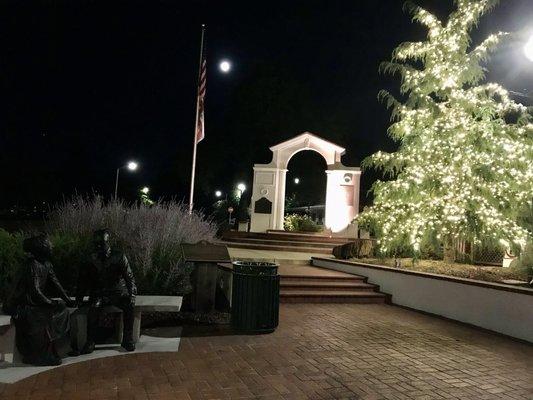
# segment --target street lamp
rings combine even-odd
[[[525,45],[523,50],[526,57],[529,61],[533,62],[533,33]]]
[[[243,193],[246,189],[246,185],[243,183],[239,183],[237,186],[237,195],[239,199],[241,198]]]
[[[220,190],[216,190],[218,191],[215,191],[215,195],[218,199],[219,198],[222,196],[222,192]]]
[[[116,169],[116,173],[115,188],[114,196],[115,200],[117,199],[118,191],[118,187],[119,175],[120,169],[125,168],[126,168],[131,171],[135,171],[138,167],[138,163],[134,161],[129,161],[127,164],[120,167]]]
[[[300,183],[300,179],[299,178],[295,178],[294,181],[295,184],[299,184]]]
[[[142,193],[146,195],[148,194],[150,190],[149,187],[146,186],[142,188],[141,191]]]

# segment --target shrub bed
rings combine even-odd
[[[423,259],[413,262],[413,258],[402,258],[398,259],[390,258],[358,258],[353,260],[359,262],[390,267],[437,274],[470,279],[480,280],[488,282],[502,283],[503,280],[511,279],[527,281],[527,272],[520,268],[512,267],[508,268],[484,266],[479,266],[468,264],[452,263],[447,263],[441,260],[433,260]],[[400,266],[396,265],[399,261]]]
[[[317,232],[321,230],[320,226],[315,223],[309,216],[305,215],[294,214],[290,214],[284,217],[284,228],[286,231],[299,232]]]
[[[79,269],[83,267],[91,251],[91,235],[95,230],[106,228],[110,230],[115,246],[126,253],[136,278],[139,294],[175,295],[188,293],[191,289],[189,278],[190,268],[183,263],[180,246],[183,243],[195,243],[202,240],[213,241],[217,229],[215,224],[196,211],[191,216],[183,203],[169,202],[158,202],[152,205],[146,205],[138,203],[130,205],[120,201],[105,202],[99,197],[86,198],[79,196],[70,200],[64,201],[53,209],[46,224],[46,229],[50,236],[54,248],[52,261],[59,278],[67,290],[74,292]],[[6,287],[25,257],[22,248],[23,233],[10,234],[0,229],[0,299],[4,298]]]

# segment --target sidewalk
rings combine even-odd
[[[391,399],[527,400],[533,398],[533,346],[443,320],[387,305],[327,304],[282,304],[280,311],[280,326],[273,334],[241,336],[219,331],[203,332],[182,337],[179,351],[175,353],[139,353],[90,361],[51,370],[11,385],[0,386],[0,398],[7,400],[45,399],[93,400],[120,399],[153,400],[184,399],[188,400],[213,399]]]

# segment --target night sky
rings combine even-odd
[[[138,188],[148,185],[154,197],[185,199],[188,193],[194,124],[200,29],[202,22],[207,24],[206,50],[207,58],[206,137],[198,146],[197,205],[206,207],[213,202],[215,189],[227,191],[241,181],[251,184],[253,163],[270,162],[268,147],[308,130],[347,148],[343,161],[347,166],[358,166],[362,159],[379,149],[394,150],[394,144],[385,136],[390,114],[375,98],[381,88],[398,89],[398,80],[378,74],[379,61],[388,60],[394,47],[403,41],[423,40],[425,32],[402,11],[402,0],[357,1],[353,0],[262,2],[200,1],[19,1],[3,1],[0,13],[0,75],[2,103],[0,142],[0,208],[20,204],[50,203],[76,192],[112,195],[115,169],[130,159],[136,159],[142,167],[134,174],[122,172],[119,193],[132,201]],[[489,78],[505,85],[508,89],[533,95],[533,63],[526,62],[516,44],[504,45],[489,65]],[[533,0],[502,0],[501,5],[482,20],[473,41],[492,31],[533,31]],[[311,201],[319,201],[325,189],[324,163],[318,155],[299,153],[290,163],[289,182],[297,174],[302,180],[302,190],[318,194]],[[429,0],[417,2],[440,16],[446,16],[453,1]],[[223,57],[233,61],[232,73],[223,76],[216,66]],[[367,190],[377,175],[371,172],[363,174],[363,191]],[[531,105],[531,99],[515,97]]]

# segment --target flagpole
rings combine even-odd
[[[193,208],[194,187],[195,183],[196,153],[197,155],[197,135],[199,112],[199,93],[197,93],[196,112],[194,131],[193,144],[192,172],[191,173],[191,182],[189,202],[189,214],[192,214]],[[200,82],[202,68],[204,40],[205,24],[202,24],[201,39],[199,66],[198,82]]]

